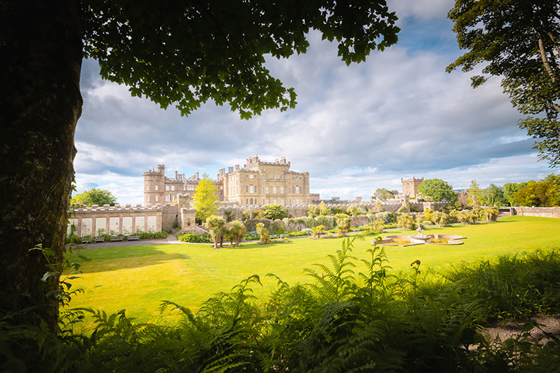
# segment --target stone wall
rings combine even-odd
[[[555,218],[560,218],[560,207],[512,207],[515,215],[526,216],[544,217]]]
[[[174,221],[175,222],[176,218],[179,222],[179,214],[178,203],[168,204],[162,206],[162,230],[169,231],[167,230],[172,230]]]
[[[120,205],[112,206],[107,205],[101,206],[94,205],[91,207],[87,207],[70,210],[71,216],[68,228],[68,234],[72,233],[79,236],[106,234],[134,234],[140,232],[162,232],[162,206],[147,207],[140,205],[133,206],[129,205],[122,206]],[[75,230],[71,229],[74,224]]]

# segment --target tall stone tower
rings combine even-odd
[[[401,178],[402,188],[402,193],[410,198],[415,198],[418,194],[418,188],[420,184],[424,179],[423,177],[418,179],[413,177],[414,178],[406,179]]]
[[[157,171],[153,170],[148,171],[144,173],[144,205],[152,205],[161,204],[163,200],[164,189],[165,169],[165,165],[161,164],[157,166]]]

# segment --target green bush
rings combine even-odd
[[[176,236],[179,241],[191,243],[213,243],[213,242],[209,234],[199,235],[189,233],[185,233],[181,235]]]

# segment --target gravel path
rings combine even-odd
[[[551,333],[556,336],[560,336],[560,314],[558,315],[544,315],[538,316],[530,320],[522,321],[510,321],[497,323],[491,327],[483,329],[480,333],[489,335],[494,339],[498,336],[502,342],[503,341],[509,338],[517,336],[523,333],[525,330],[524,326],[532,320],[541,325],[540,327],[535,327],[529,331],[531,335],[534,339],[545,338],[544,332]],[[543,339],[543,343],[547,341],[547,339]]]

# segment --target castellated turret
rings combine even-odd
[[[163,201],[162,197],[164,189],[165,173],[165,165],[161,164],[157,166],[157,171],[153,170],[148,171],[144,173],[144,205],[158,205]]]

